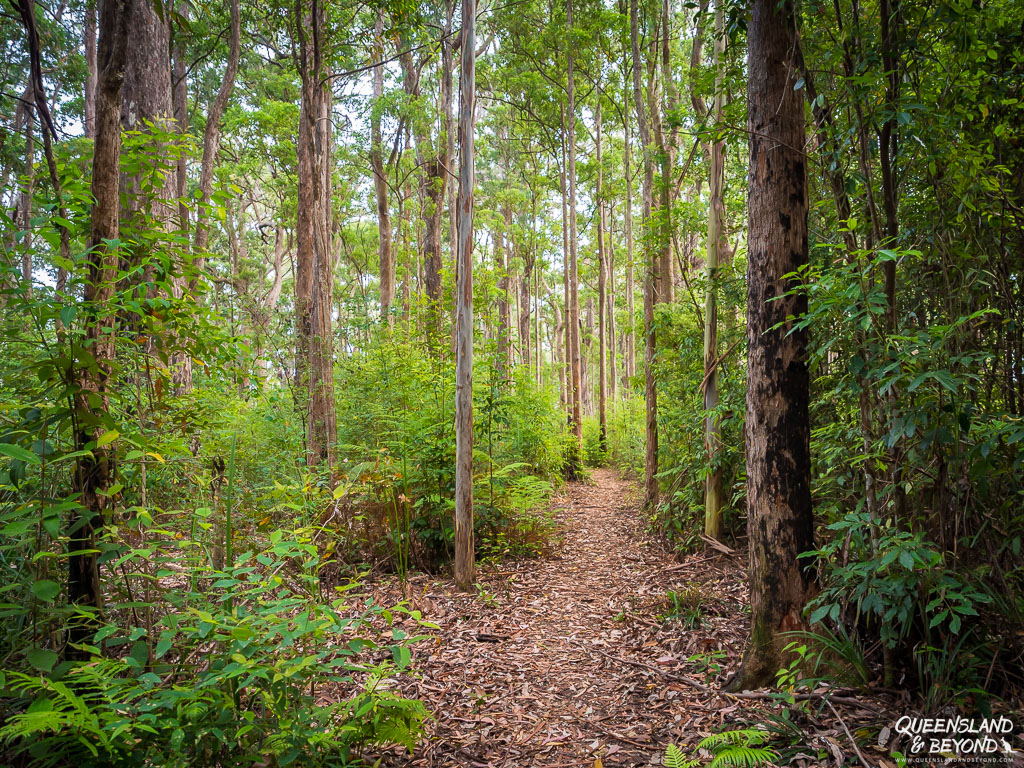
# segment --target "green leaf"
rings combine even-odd
[[[51,602],[56,598],[60,591],[60,587],[55,581],[44,579],[35,582],[31,588],[32,593],[40,600],[44,602]]]
[[[820,607],[814,611],[812,613],[809,620],[812,625],[823,620],[829,612],[831,605],[826,605]]]
[[[48,673],[52,670],[58,659],[58,655],[53,651],[45,649],[34,648],[27,653],[26,657],[30,665],[41,672]]]
[[[395,663],[401,669],[407,667],[411,660],[411,651],[407,646],[401,645],[392,646],[392,650]]]
[[[154,655],[156,659],[161,659],[172,646],[173,642],[171,637],[161,637],[155,648]]]
[[[145,641],[136,641],[132,646],[129,652],[129,656],[124,660],[131,666],[141,668],[149,661],[149,649]]]
[[[109,430],[97,439],[95,447],[100,448],[110,444],[120,436],[119,432],[116,430]]]
[[[908,570],[913,570],[914,566],[914,559],[912,555],[909,551],[901,551],[899,555],[899,560],[902,565]]]
[[[14,459],[23,461],[27,464],[36,465],[42,464],[40,458],[33,453],[17,445],[11,444],[0,444],[0,453]]]

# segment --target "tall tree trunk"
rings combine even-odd
[[[607,244],[607,309],[609,364],[608,380],[610,388],[610,397],[613,404],[618,400],[617,340],[616,319],[615,315],[616,301],[615,274],[616,268],[613,227],[606,224],[605,229],[608,237]],[[614,204],[606,207],[607,220],[614,222]]]
[[[658,460],[657,397],[654,374],[654,360],[656,339],[654,321],[655,287],[658,283],[660,254],[648,245],[648,235],[652,226],[654,173],[651,152],[651,135],[648,126],[640,76],[642,61],[640,56],[637,0],[630,0],[630,23],[633,64],[633,87],[639,134],[643,150],[644,175],[643,184],[643,227],[646,255],[645,263],[644,308],[645,349],[644,360],[645,386],[645,421],[646,427],[644,497],[645,503],[649,508],[657,505],[659,498],[659,489],[657,476]]]
[[[727,687],[732,690],[756,687],[771,681],[784,662],[785,632],[803,627],[801,615],[810,588],[812,563],[796,559],[813,546],[813,518],[810,493],[809,396],[806,331],[793,329],[793,320],[806,314],[807,296],[788,293],[792,286],[785,276],[797,271],[808,262],[806,162],[803,89],[793,89],[798,72],[795,18],[791,1],[752,0],[752,13],[748,29],[748,131],[750,147],[747,296],[748,376],[746,426],[747,486],[751,622],[750,639],[740,668]]]
[[[560,404],[563,408],[567,407],[567,372],[564,360],[564,355],[566,348],[564,337],[565,332],[562,312],[548,288],[547,293],[549,301],[552,305],[554,317],[553,332],[552,362],[558,373]]]
[[[543,343],[541,319],[542,314],[541,307],[541,303],[539,269],[533,270],[533,296],[536,302],[536,310],[534,314],[534,358],[536,377],[536,383],[539,388],[543,386],[542,361],[543,363]],[[533,242],[531,239],[531,253]]]
[[[568,322],[570,333],[570,346],[571,388],[573,396],[571,430],[575,438],[578,461],[582,451],[582,377],[581,362],[578,251],[577,215],[576,210],[576,144],[575,131],[576,109],[575,98],[574,47],[570,44],[567,48],[567,140],[568,164],[567,171],[569,227],[569,300]],[[567,0],[567,22],[570,40],[573,26],[573,0]]]
[[[475,26],[476,0],[462,0],[462,28],[463,32],[460,81],[459,148],[458,229],[456,391],[455,555],[454,577],[459,588],[468,589],[474,578],[473,491],[473,417],[472,386],[473,332],[473,241],[475,173],[474,168],[475,52]]]
[[[652,57],[649,68],[648,100],[653,137],[659,162],[660,175],[658,193],[659,226],[658,241],[658,270],[655,285],[655,295],[657,303],[672,303],[674,299],[673,275],[671,252],[672,218],[671,214],[673,157],[671,141],[663,127],[660,100],[658,96],[657,59]],[[665,45],[665,64],[662,68],[663,91],[668,91],[671,81],[667,63],[668,51],[668,27],[667,0],[663,4],[661,38]]]
[[[412,192],[411,185],[406,183],[401,193],[399,205],[399,216],[401,236],[404,253],[404,270],[402,286],[403,319],[407,332],[411,332],[412,292],[413,279],[416,273],[417,248],[414,244],[417,238],[412,236],[411,209]],[[407,131],[406,140],[406,148],[410,145],[409,136]]]
[[[388,187],[383,160],[380,105],[383,93],[384,66],[380,65],[373,68],[373,93],[375,104],[371,114],[371,139],[370,160],[373,174],[378,220],[379,244],[378,248],[379,260],[380,304],[381,318],[387,320],[389,326],[393,325],[393,319],[390,314],[395,292],[395,265],[392,246],[392,228],[388,205]],[[375,42],[378,52],[378,59],[384,60],[384,38],[383,11],[378,8],[375,19]]]
[[[32,262],[33,244],[31,219],[35,182],[35,150],[33,110],[29,106],[25,111],[24,131],[25,135],[24,167],[23,182],[17,206],[17,226],[26,233],[21,245],[22,254],[21,261],[21,270],[22,286],[26,296],[31,296],[32,292],[33,269]],[[47,126],[41,125],[43,132]]]
[[[140,0],[100,0],[95,124],[91,190],[93,202],[83,299],[85,337],[82,344],[96,362],[77,371],[80,389],[74,398],[76,417],[75,448],[82,451],[107,430],[102,424],[108,419],[115,349],[116,314],[110,310],[118,267],[118,251],[109,244],[119,239],[120,181],[119,166],[122,99],[132,2]],[[101,525],[111,499],[107,492],[116,471],[111,447],[102,446],[77,459],[74,476],[74,488],[79,494],[79,509],[73,513],[68,525],[68,603],[84,610],[102,610],[97,555],[95,549],[95,530]],[[92,623],[76,621],[69,624],[67,640],[69,646],[91,641]],[[87,655],[70,646],[65,654],[76,659]]]
[[[229,54],[223,80],[215,98],[208,109],[203,144],[193,247],[194,259],[191,289],[195,290],[195,281],[204,268],[209,236],[210,201],[216,160],[219,150],[221,123],[233,90],[240,56],[240,0],[230,0],[230,27]]]
[[[498,323],[496,344],[498,378],[504,380],[507,376],[510,363],[510,287],[511,283],[510,274],[513,257],[512,238],[512,210],[507,203],[502,206],[503,221],[501,242],[495,242],[497,261],[498,279],[497,283]]]
[[[84,129],[86,137],[95,138],[96,107],[97,65],[96,35],[97,15],[96,6],[92,3],[88,3],[85,11],[84,38],[86,73],[84,96]]]
[[[321,3],[314,3],[308,17],[296,19],[301,83],[300,121],[297,148],[299,171],[297,211],[297,250],[296,305],[300,371],[299,391],[306,394],[307,466],[314,467],[326,460],[332,466],[336,436],[336,422],[333,392],[333,340],[331,317],[333,302],[333,264],[331,244],[331,94],[324,48],[325,10]]]
[[[147,132],[146,122],[154,122],[158,131],[175,131],[172,91],[170,29],[166,16],[162,19],[151,3],[140,1],[130,4],[132,40],[126,56],[121,122],[125,130]],[[134,215],[144,207],[144,202],[153,201],[153,217],[168,227],[173,221],[177,212],[171,201],[176,194],[176,174],[165,174],[162,186],[155,190],[140,190],[140,177],[127,178],[127,190],[133,197],[128,202],[128,211]],[[153,156],[167,158],[164,144],[155,142],[149,151]]]
[[[561,112],[562,141],[561,146],[561,161],[559,169],[561,201],[561,222],[563,247],[562,256],[563,300],[562,347],[560,351],[565,369],[562,376],[564,382],[563,395],[563,401],[567,414],[566,424],[571,428],[573,420],[574,397],[572,379],[572,335],[569,327],[570,307],[571,301],[569,283],[569,243],[567,167],[565,133],[565,111],[563,106]],[[575,456],[569,456],[568,469],[571,474],[575,469],[573,463]]]
[[[583,326],[584,332],[581,345],[581,374],[584,415],[593,416],[595,412],[592,366],[593,354],[593,344],[595,333],[594,300],[593,295],[588,295],[584,309],[583,316],[584,322]]]
[[[435,142],[430,132],[429,124],[422,120],[413,120],[417,163],[423,170],[420,184],[421,206],[423,221],[422,245],[425,297],[427,319],[426,326],[429,344],[436,347],[439,354],[443,353],[444,346],[440,341],[443,300],[442,271],[442,226],[451,155],[450,148],[454,140],[450,122],[452,93],[451,74],[453,66],[452,44],[449,34],[452,23],[452,10],[450,1],[447,6],[446,35],[441,44],[440,101],[437,108],[441,115],[441,133]],[[411,53],[406,52],[400,56],[405,90],[414,104],[420,100],[419,74]]]
[[[531,365],[531,289],[535,259],[534,253],[531,248],[525,248],[523,254],[523,272],[520,284],[520,295],[518,325],[518,330],[521,348],[522,362],[528,371],[532,370]]]
[[[151,3],[133,0],[129,5],[132,38],[126,55],[121,116],[122,130],[139,133],[146,145],[136,150],[161,165],[162,176],[154,180],[152,189],[147,183],[150,174],[142,172],[133,175],[123,174],[121,181],[122,198],[126,201],[121,223],[133,228],[152,231],[160,229],[169,234],[175,227],[179,209],[173,202],[176,195],[176,173],[172,168],[166,144],[168,135],[176,131],[173,119],[169,16],[165,14],[163,20]],[[130,276],[121,281],[123,289],[143,282],[147,296],[154,297],[181,265],[171,264],[171,275],[158,274],[158,267],[166,262],[153,250],[163,248],[167,238],[133,238],[131,247],[122,250],[122,265],[128,267]],[[142,329],[136,315],[126,314],[121,318],[129,336],[142,336]],[[179,369],[180,355],[173,355],[171,377],[176,392],[180,391],[181,382]],[[163,341],[172,349],[177,345],[171,333]],[[144,347],[149,354],[154,350],[153,342],[150,336]]]
[[[598,259],[598,309],[599,363],[598,405],[599,427],[599,446],[602,454],[607,451],[607,306],[607,272],[605,246],[605,208],[603,196],[602,139],[602,121],[601,102],[599,94],[595,117],[596,122],[597,204],[598,208],[597,225]]]
[[[189,125],[188,114],[187,63],[185,57],[185,49],[175,27],[170,26],[171,55],[172,59],[171,82],[172,107],[176,131],[183,136],[188,132]],[[189,212],[186,199],[187,181],[187,158],[184,152],[179,152],[176,161],[175,193],[178,203],[178,227],[181,232],[187,234],[189,223]],[[188,16],[188,3],[182,3],[178,11],[186,21]]]
[[[880,0],[879,8],[882,42],[882,62],[887,80],[885,99],[886,120],[882,124],[878,134],[880,150],[880,165],[885,223],[884,238],[879,246],[891,249],[899,246],[898,196],[899,124],[897,117],[900,111],[900,88],[903,76],[900,58],[900,36],[901,21],[900,0]],[[888,448],[888,483],[892,490],[894,519],[902,519],[905,507],[903,446],[905,440],[901,438]],[[886,301],[885,328],[888,334],[895,334],[897,326],[896,259],[889,259],[883,264],[884,286]],[[896,418],[899,410],[897,389],[891,388],[887,397],[890,419]],[[887,680],[890,673],[887,663]]]
[[[718,407],[719,399],[717,348],[718,321],[717,302],[717,276],[720,256],[725,249],[724,214],[724,202],[723,191],[725,179],[724,167],[725,149],[724,138],[711,144],[709,177],[710,193],[707,244],[704,343],[704,368],[705,448],[707,452],[709,468],[705,484],[705,536],[717,539],[721,534],[721,470],[718,464],[721,444],[721,430],[719,416],[712,412]],[[716,69],[714,107],[715,121],[721,123],[724,111],[724,68],[723,58],[725,46],[724,12],[721,0],[716,0],[715,21],[714,64]]]
[[[629,387],[629,383],[636,375],[635,305],[634,260],[634,242],[632,220],[632,196],[631,145],[629,113],[627,109],[624,113],[624,172],[626,192],[624,203],[624,234],[627,252],[626,277],[626,306],[628,321],[625,343],[625,373],[626,381],[625,388]]]
[[[183,138],[188,131],[187,79],[184,47],[173,25],[170,30],[171,54],[172,58],[171,85],[172,106],[176,130]],[[187,203],[187,158],[184,152],[179,152],[176,160],[175,195],[177,202],[177,229],[185,238],[188,234],[189,222],[189,209]],[[190,350],[177,350],[171,357],[172,380],[176,394],[183,394],[193,391],[193,360]],[[181,263],[172,278],[172,293],[177,300],[184,298],[190,281],[186,269],[186,263]],[[189,5],[182,3],[179,12],[187,19]]]

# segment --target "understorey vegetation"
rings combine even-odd
[[[614,509],[640,508],[646,531],[676,558],[739,557],[750,598],[742,604],[746,651],[728,657],[724,646],[689,656],[699,684],[738,693],[767,687],[773,717],[660,752],[666,764],[764,764],[799,759],[799,720],[828,717],[834,696],[883,696],[905,691],[915,711],[988,715],[1020,708],[1024,681],[1024,9],[1020,2],[627,0],[402,3],[101,0],[12,0],[0,19],[5,54],[0,79],[0,762],[14,766],[351,766],[424,750],[438,711],[409,692],[419,648],[438,644],[426,582],[497,604],[477,575],[575,555],[564,548],[567,492],[611,469],[633,484]],[[704,583],[687,582],[648,606],[658,625],[696,633],[709,614],[742,610]],[[875,722],[846,740],[864,742],[882,727]],[[480,643],[512,638],[487,628]]]

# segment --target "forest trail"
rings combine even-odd
[[[402,680],[403,693],[421,698],[433,713],[426,736],[412,758],[393,753],[384,764],[424,766],[476,766],[482,768],[581,766],[620,766],[659,765],[667,742],[692,742],[721,724],[723,715],[738,709],[671,678],[673,670],[710,681],[723,657],[736,658],[746,628],[739,618],[742,576],[735,558],[701,554],[679,564],[647,537],[631,488],[610,470],[597,470],[591,483],[573,483],[553,502],[564,537],[551,556],[511,563],[480,574],[480,594],[467,595],[445,590],[438,581],[414,582],[414,606],[442,629],[413,648],[420,680]],[[661,621],[668,589],[682,589],[696,608],[697,626],[687,629],[678,621]],[[696,696],[710,701],[707,709],[695,703]]]

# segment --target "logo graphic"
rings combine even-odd
[[[935,764],[940,762],[953,761],[976,764],[1011,764],[1022,755],[1010,746],[1015,724],[1007,717],[977,718],[958,716],[943,718],[916,717],[907,715],[898,719],[893,729],[909,741],[899,756],[901,765],[917,763]]]

